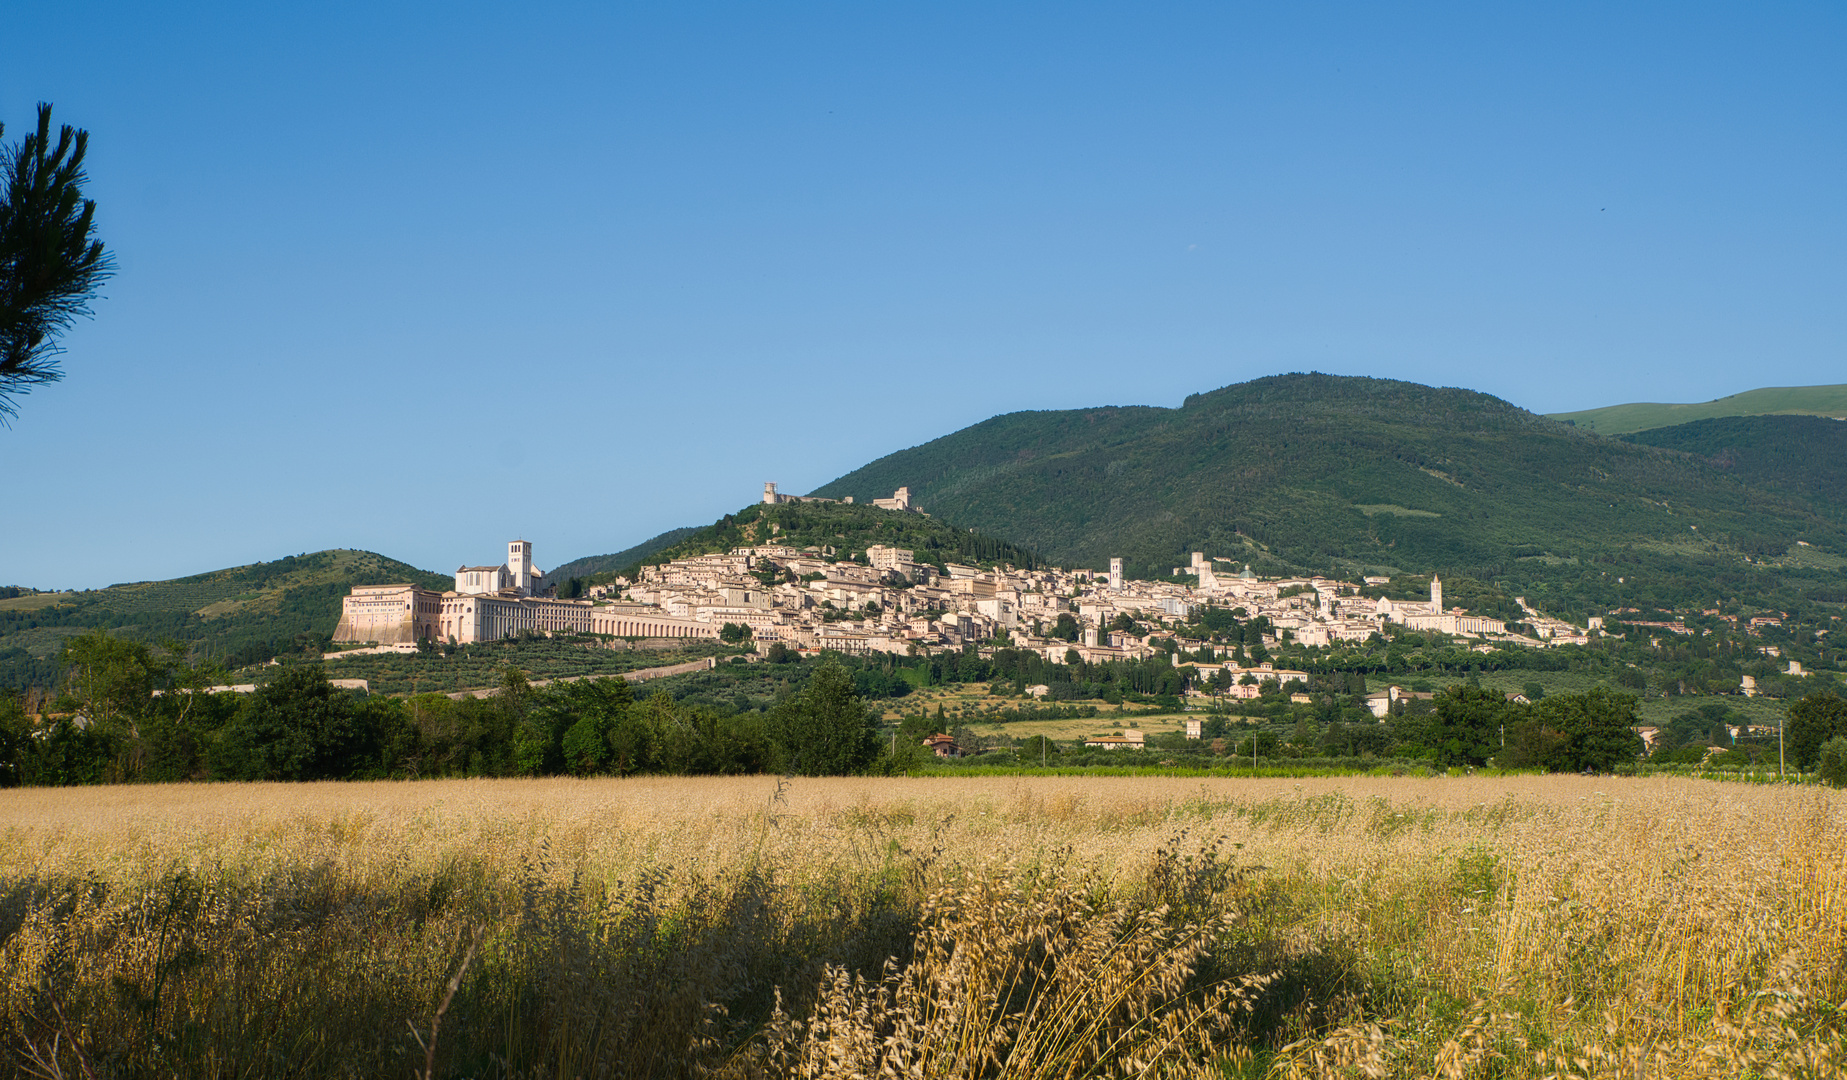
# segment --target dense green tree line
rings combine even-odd
[[[135,641],[92,632],[66,644],[64,688],[43,722],[27,715],[20,698],[0,697],[0,779],[13,784],[55,785],[144,780],[296,780],[463,776],[624,775],[637,772],[748,773],[782,770],[812,774],[861,772],[877,764],[876,718],[855,689],[854,674],[837,663],[808,663],[801,685],[767,710],[726,712],[678,702],[664,691],[639,699],[621,678],[585,680],[534,689],[518,669],[508,669],[497,694],[453,700],[437,693],[407,698],[369,697],[334,687],[319,664],[286,665],[274,680],[247,695],[203,693],[222,673]]]
[[[1541,768],[1550,771],[1608,771],[1622,763],[1633,763],[1645,748],[1633,727],[1639,722],[1636,697],[1599,687],[1582,694],[1561,695],[1530,704],[1515,703],[1500,693],[1460,683],[1437,694],[1429,711],[1396,715],[1388,725],[1401,747],[1426,751],[1438,765],[1482,766],[1491,761],[1505,768]]]
[[[371,697],[336,689],[318,664],[285,665],[271,682],[248,695],[202,693],[224,673],[171,652],[95,631],[66,643],[60,696],[44,704],[46,719],[28,718],[20,698],[0,697],[0,781],[51,784],[200,779],[293,780],[351,778],[790,771],[832,773],[909,767],[921,736],[949,728],[971,747],[993,743],[960,726],[968,722],[1100,716],[1096,701],[1176,703],[1194,669],[1174,666],[1167,652],[1140,662],[1054,664],[1034,652],[1007,648],[926,656],[779,660],[725,664],[640,698],[620,679],[585,680],[534,688],[517,668],[507,668],[497,693],[486,697]],[[1264,680],[1255,699],[1216,705],[1203,718],[1207,740],[1194,744],[1170,735],[1169,753],[1418,760],[1437,766],[1481,766],[1603,771],[1634,761],[1639,753],[1637,696],[1601,684],[1585,693],[1547,695],[1534,683],[1527,704],[1475,684],[1479,664],[1451,670],[1468,680],[1433,694],[1401,698],[1382,724],[1366,708],[1367,677],[1357,670],[1312,670],[1300,681]],[[1832,739],[1847,737],[1847,704],[1827,682],[1789,707],[1788,752],[1797,768],[1814,769]],[[954,717],[917,711],[882,748],[868,698],[904,699],[915,686],[969,684],[987,685],[991,704]],[[1739,747],[1726,725],[1744,723],[1721,699],[1711,699],[1664,725],[1657,757],[1700,761],[1712,747]],[[1048,702],[1026,700],[1024,688],[1048,684]],[[1538,655],[1573,664],[1561,651]]]

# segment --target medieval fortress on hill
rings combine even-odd
[[[1533,634],[1510,634],[1503,623],[1444,606],[1441,580],[1433,577],[1427,603],[1362,597],[1361,586],[1383,584],[1382,577],[1355,583],[1320,578],[1261,579],[1196,551],[1173,575],[1193,577],[1189,584],[1127,580],[1119,557],[1107,571],[919,564],[911,550],[875,545],[860,559],[839,557],[830,549],[759,545],[644,567],[636,580],[594,587],[583,599],[562,599],[534,562],[531,542],[515,540],[501,565],[458,567],[453,589],[439,592],[410,585],[356,586],[345,599],[334,641],[408,647],[425,640],[463,644],[511,638],[527,632],[592,634],[633,638],[716,638],[727,623],[745,626],[760,649],[776,642],[806,652],[911,654],[1005,640],[1013,647],[1033,649],[1055,663],[1145,658],[1161,651],[1197,653],[1202,644],[1177,636],[1192,607],[1211,603],[1268,619],[1267,646],[1293,641],[1310,647],[1366,640],[1389,623],[1473,639],[1479,652],[1507,643],[1534,647],[1585,642],[1589,631],[1543,615],[1520,600]],[[1226,660],[1235,696],[1252,696],[1259,680],[1306,677],[1262,664],[1248,669]],[[883,510],[920,513],[904,488],[875,502]],[[1063,615],[1077,624],[1077,641],[1051,636]],[[832,501],[783,495],[766,483],[763,502]],[[1111,628],[1123,614],[1139,625],[1134,632]]]

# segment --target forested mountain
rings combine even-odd
[[[1604,435],[1629,434],[1707,419],[1769,415],[1805,415],[1835,418],[1847,416],[1847,384],[1818,386],[1760,388],[1701,403],[1678,404],[1660,403],[1630,403],[1572,412],[1548,414],[1552,418]]]
[[[454,579],[426,572],[374,553],[354,550],[329,550],[165,581],[113,585],[105,589],[55,593],[33,593],[0,600],[0,687],[48,686],[57,678],[57,659],[65,639],[89,629],[104,627],[118,636],[151,643],[172,640],[187,644],[196,657],[212,659],[229,666],[259,662],[289,651],[319,651],[338,622],[342,599],[354,585],[408,582],[436,589],[451,588]]]
[[[1748,486],[1801,498],[1824,514],[1840,514],[1847,499],[1847,421],[1812,416],[1770,415],[1702,420],[1623,436],[1628,441],[1690,453]]]
[[[866,499],[908,484],[917,503],[939,517],[1029,546],[1057,565],[1101,567],[1118,554],[1136,576],[1165,576],[1194,550],[1253,563],[1260,572],[1327,571],[1341,574],[1440,571],[1530,590],[1560,613],[1626,602],[1649,608],[1701,596],[1758,596],[1769,602],[1788,592],[1847,599],[1840,572],[1825,563],[1847,548],[1837,512],[1842,492],[1813,503],[1750,482],[1689,454],[1605,438],[1473,391],[1367,378],[1295,374],[1261,379],[1190,397],[1179,408],[1119,407],[1007,414],[874,462],[819,489],[817,495]],[[1775,566],[1801,539],[1821,563]]]

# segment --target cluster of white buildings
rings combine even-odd
[[[1269,620],[1268,647],[1291,640],[1310,647],[1367,640],[1389,623],[1477,639],[1484,652],[1502,641],[1534,646],[1584,640],[1585,631],[1526,609],[1538,636],[1509,635],[1502,623],[1444,606],[1441,581],[1433,578],[1428,603],[1367,598],[1354,583],[1319,578],[1261,579],[1194,552],[1190,565],[1175,572],[1196,579],[1190,584],[1128,580],[1117,558],[1106,572],[1044,568],[1034,570],[920,562],[912,550],[874,545],[862,560],[841,558],[831,549],[763,544],[645,567],[637,579],[594,588],[583,599],[561,599],[533,563],[531,543],[512,541],[503,565],[458,567],[453,589],[439,592],[408,585],[356,586],[346,600],[334,640],[408,647],[422,640],[470,643],[514,637],[528,631],[647,638],[716,638],[727,623],[746,626],[760,649],[777,642],[802,651],[912,654],[1006,640],[1013,647],[1037,651],[1053,663],[1142,659],[1160,652],[1198,656],[1205,643],[1180,636],[1195,606],[1211,604]],[[1190,659],[1198,684],[1216,677],[1221,693],[1254,697],[1267,679],[1284,685],[1307,674],[1222,659]],[[880,507],[915,512],[905,488]],[[1077,641],[1051,636],[1065,615],[1065,633],[1075,623]],[[1125,614],[1138,626],[1133,632],[1111,628]],[[765,502],[792,500],[766,485]]]
[[[802,549],[772,544],[738,548],[726,554],[696,557],[644,568],[638,580],[598,588],[592,592],[652,606],[668,614],[719,626],[729,622],[747,626],[761,645],[777,642],[802,650],[835,650],[850,654],[901,653],[982,642],[1068,609],[1057,573],[945,564],[943,568],[917,561],[912,550],[874,545],[863,562],[838,559],[831,549]]]

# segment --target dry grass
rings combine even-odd
[[[660,779],[133,787],[0,791],[0,1039],[22,1074],[155,1076],[398,1075],[547,1076],[1151,1075],[1338,1076],[1841,1076],[1847,990],[1847,797],[1823,790],[1613,778],[1222,780],[1034,777],[888,780]]]

